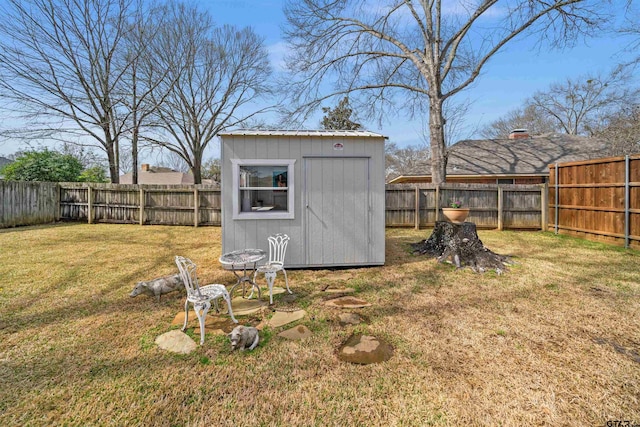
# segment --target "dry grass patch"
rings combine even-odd
[[[208,334],[204,345],[186,357],[160,351],[153,342],[156,336],[171,329],[170,323],[183,306],[182,294],[166,294],[158,304],[151,296],[128,297],[135,282],[175,272],[174,254],[184,255],[196,261],[203,282],[234,283],[234,275],[220,268],[220,228],[62,224],[0,231],[0,386],[0,425],[391,425],[603,425],[609,420],[640,421],[640,253],[545,233],[479,232],[484,244],[497,253],[514,256],[517,265],[504,275],[479,275],[409,254],[409,244],[427,237],[430,230],[387,230],[387,265],[375,268],[340,270],[289,271],[290,287],[299,296],[295,303],[310,313],[301,323],[313,330],[313,337],[302,342],[287,341],[276,336],[282,329],[262,331],[260,347],[249,353],[231,352],[226,337]],[[377,335],[394,345],[394,357],[384,364],[361,366],[338,362],[334,350],[354,332]],[[321,303],[330,296],[320,290],[329,286],[355,288],[355,295],[374,304],[356,311],[369,322],[354,326],[339,326],[337,311]],[[241,323],[257,323],[271,312],[240,318]],[[287,306],[278,294],[275,305]]]

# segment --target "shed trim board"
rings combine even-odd
[[[287,211],[243,212],[240,205],[240,192],[234,191],[232,196],[233,218],[237,220],[260,219],[294,219],[295,178],[293,180],[293,170],[296,160],[294,159],[230,159],[232,166],[233,180],[232,184],[234,189],[240,189],[240,168],[243,166],[267,166],[271,167],[286,166],[290,178],[286,189],[287,193]],[[246,187],[247,190],[268,190],[268,187]]]
[[[248,129],[246,130],[238,130],[220,133],[219,136],[223,137],[228,136],[262,136],[285,137],[328,137],[333,138],[356,137],[365,137],[386,138],[383,135],[368,131],[358,130],[258,130]]]
[[[287,268],[368,266],[383,265],[385,260],[385,223],[384,136],[364,131],[236,131],[221,134],[222,184],[222,253],[248,248],[269,249],[267,237],[280,232],[290,236],[285,264]],[[234,206],[234,191],[240,193],[239,165],[246,164],[261,166],[265,163],[281,165],[287,162],[291,165],[287,178],[290,217],[284,218],[273,212],[241,212],[238,195]],[[251,183],[245,190],[268,186],[268,171],[260,169],[259,184]]]

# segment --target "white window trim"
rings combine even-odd
[[[232,166],[232,196],[233,220],[277,219],[294,219],[294,202],[295,198],[294,177],[294,169],[295,159],[230,159]],[[239,179],[241,166],[287,166],[288,171],[287,182],[287,202],[288,211],[245,212],[241,212],[239,196],[240,192]]]

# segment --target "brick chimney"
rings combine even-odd
[[[526,139],[530,138],[530,136],[527,129],[516,129],[512,130],[508,137],[510,139]]]
[[[150,168],[150,165],[148,164],[141,164],[141,171],[145,172],[149,172]]]

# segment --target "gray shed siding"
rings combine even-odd
[[[277,134],[273,135],[250,135],[229,133],[221,135],[222,181],[222,252],[245,248],[259,248],[268,251],[267,236],[280,232],[288,234],[291,239],[287,250],[286,267],[317,267],[371,265],[383,265],[385,260],[384,140],[382,136],[332,136]],[[233,219],[233,174],[230,159],[294,159],[293,187],[294,195],[294,219]],[[334,143],[343,143],[343,150],[334,150]],[[362,194],[362,189],[368,190],[368,194]],[[305,207],[311,201],[310,208]]]

